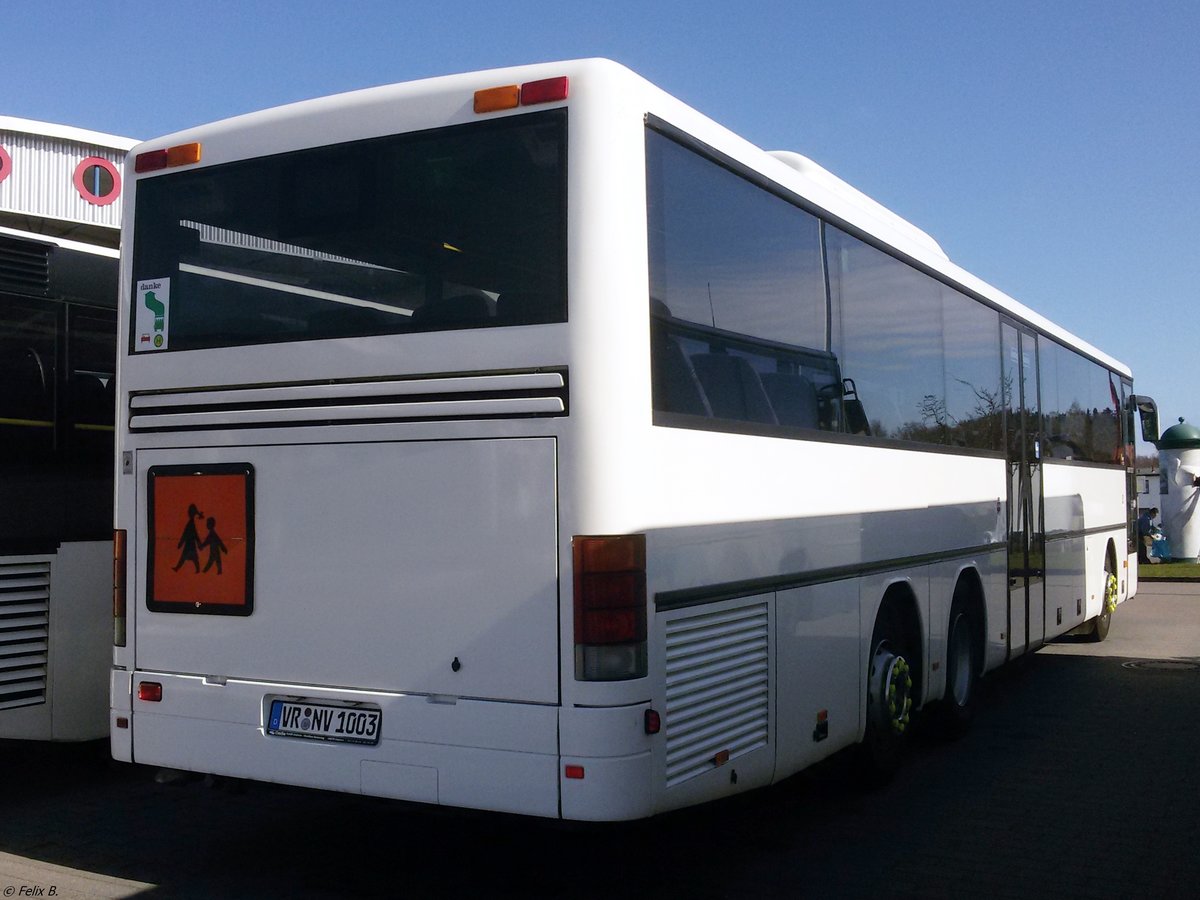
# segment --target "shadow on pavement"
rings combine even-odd
[[[859,790],[852,762],[845,753],[767,790],[640,823],[590,827],[488,814],[457,813],[353,796],[238,782],[155,785],[151,771],[107,762],[100,748],[0,743],[3,789],[0,852],[158,886],[140,894],[147,897],[497,897],[628,898],[875,897],[1193,897],[1200,873],[1193,837],[1200,832],[1200,782],[1195,761],[1200,739],[1200,669],[1127,666],[1129,659],[1040,654],[985,681],[974,729],[957,743],[942,743],[918,728],[908,764],[891,784],[877,791]]]

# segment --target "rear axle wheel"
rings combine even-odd
[[[907,735],[911,726],[914,697],[914,680],[900,615],[894,605],[886,604],[881,608],[872,636],[872,654],[868,668],[867,717],[863,745],[865,761],[869,777],[876,782],[887,781],[900,765],[907,745]]]

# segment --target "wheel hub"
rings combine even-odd
[[[909,664],[903,656],[895,654],[886,647],[879,647],[873,662],[873,674],[870,695],[873,713],[879,726],[883,729],[897,735],[902,735],[910,724],[912,701],[912,678]]]

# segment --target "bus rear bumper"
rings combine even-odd
[[[564,707],[560,712],[560,739],[562,758],[560,769],[562,814],[564,819],[583,821],[620,821],[644,818],[654,814],[657,800],[654,788],[654,738],[646,734],[645,714],[650,705],[645,703],[622,707]]]
[[[231,680],[220,683],[202,677],[139,672],[133,676],[130,724],[131,760],[139,764],[404,800],[551,817],[559,816],[557,709],[549,706],[320,688]],[[380,709],[381,735],[377,745],[268,734],[266,724],[271,698],[283,696],[319,703],[357,703]],[[140,684],[161,684],[161,701],[138,699]]]

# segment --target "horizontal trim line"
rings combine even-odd
[[[561,389],[564,385],[562,373],[552,372],[421,379],[255,387],[135,395],[130,402],[131,409],[251,403],[279,403],[354,398],[411,396],[441,393],[467,393],[502,390],[508,391]]]
[[[1107,470],[1116,470],[1127,471],[1127,467],[1121,463],[1113,463],[1091,460],[1066,460],[1047,457],[1043,457],[1041,461],[1042,465],[1056,466],[1097,468]]]
[[[229,410],[134,415],[130,421],[130,429],[137,430],[160,428],[201,428],[242,427],[264,424],[292,424],[357,421],[396,420],[440,418],[473,418],[484,416],[560,415],[565,409],[562,399],[557,397],[535,398],[492,398],[488,399],[314,407]]]
[[[1046,541],[1071,539],[1116,531],[1124,532],[1126,527],[1125,523],[1119,523],[1117,524],[1096,526],[1080,530],[1048,532],[1044,534]]]
[[[884,573],[890,571],[917,567],[964,557],[975,556],[1007,549],[1006,542],[995,542],[964,548],[885,560],[869,563],[838,566],[804,572],[784,574],[656,593],[654,599],[656,610],[662,612],[771,592]]]

